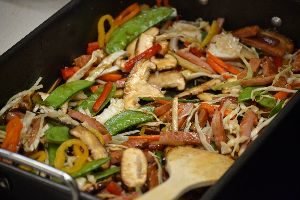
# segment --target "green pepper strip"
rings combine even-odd
[[[150,114],[145,113],[140,111],[126,110],[114,116],[107,121],[104,124],[111,135],[115,135],[129,128],[139,125],[139,124],[148,122],[154,120],[154,116]],[[153,112],[153,107],[145,107],[142,109],[144,109],[149,112]]]
[[[139,99],[147,102],[151,102],[157,100],[164,100],[171,101],[174,99],[171,97],[154,97],[156,98],[152,97],[140,97]],[[201,101],[198,99],[178,99],[178,102],[185,103],[197,103]]]
[[[157,8],[153,8],[142,12],[138,15],[125,23],[116,29],[115,29],[110,38],[106,46],[106,52],[110,54],[120,50],[122,50],[132,41],[136,38],[142,33],[151,27],[168,18],[174,13],[174,9],[173,8],[165,7],[161,7]]]
[[[52,106],[55,109],[59,108],[64,103],[75,94],[80,91],[85,89],[91,86],[94,82],[89,81],[85,80],[79,80],[75,81],[63,84],[58,87],[45,99],[44,104],[48,106]]]
[[[90,162],[84,164],[84,165],[80,170],[76,172],[71,174],[72,177],[75,178],[86,175],[88,173],[99,168],[101,166],[109,161],[110,159],[108,156],[107,158],[97,159],[99,160],[94,160]]]
[[[65,126],[50,126],[50,128],[45,131],[46,140],[50,143],[54,143],[58,144],[62,143],[67,140],[70,139],[69,130],[69,128]]]
[[[256,91],[258,92],[254,94],[255,98],[255,101],[262,106],[267,108],[272,109],[275,107],[277,102],[274,97],[273,97],[268,93],[264,93],[263,95],[262,91]],[[251,100],[251,95],[253,90],[257,89],[257,87],[246,87],[241,91],[239,95],[238,100],[240,102]]]
[[[47,148],[48,153],[48,157],[49,163],[51,166],[54,166],[54,161],[56,157],[56,152],[59,146],[60,145],[56,144],[49,143],[48,146],[48,150]]]
[[[120,167],[112,167],[104,171],[94,174],[94,176],[96,180],[97,181],[108,177],[114,174],[119,172],[120,171]]]
[[[102,92],[103,91],[103,87],[99,87],[97,91],[91,95],[85,100],[77,107],[77,111],[80,108],[84,110],[88,109],[93,116],[97,114],[97,113],[93,111],[93,106],[99,96]],[[111,98],[115,95],[116,90],[116,86],[114,83],[111,91],[101,107],[100,107],[99,111],[100,111],[110,102]]]

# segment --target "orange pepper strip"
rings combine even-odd
[[[134,3],[132,4],[122,11],[115,19],[114,26],[119,26],[126,22],[135,16],[140,12],[140,5],[139,7],[138,3]]]
[[[278,100],[283,100],[287,98],[289,94],[288,92],[280,91],[278,92],[274,95],[274,99],[275,98]],[[289,89],[291,89],[291,86],[289,85],[286,87]]]
[[[240,73],[240,71],[234,67],[229,64],[226,63],[217,57],[213,55],[209,52],[207,52],[208,56],[211,59],[220,66],[222,67],[229,72],[236,75]]]
[[[107,82],[111,81],[114,82],[123,78],[121,74],[117,73],[108,73],[110,74],[105,74],[99,77],[99,79]]]
[[[101,107],[104,102],[108,96],[111,90],[112,90],[113,84],[112,82],[107,82],[104,86],[103,92],[101,94],[96,101],[93,106],[93,110],[94,112],[98,112],[98,111]]]
[[[1,148],[5,149],[12,152],[17,152],[18,146],[20,139],[21,132],[23,125],[21,120],[19,117],[15,116],[15,117],[11,119],[8,123],[6,127],[6,135],[2,144]]]

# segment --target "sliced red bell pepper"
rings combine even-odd
[[[281,57],[275,56],[271,57],[273,58],[274,65],[276,66],[276,69],[280,69],[278,68],[282,67],[283,63],[283,58]]]
[[[120,196],[121,195],[123,190],[122,189],[116,182],[112,181],[106,186],[106,189],[109,193]]]
[[[106,74],[99,77],[99,79],[107,82],[109,81],[114,82],[123,78],[121,74],[117,73],[108,73],[110,74]]]
[[[136,62],[137,62],[142,59],[148,59],[150,58],[159,52],[162,48],[160,44],[154,44],[153,46],[136,56],[131,59],[125,63],[125,68],[124,66],[125,71],[129,72],[134,66]]]
[[[91,55],[93,51],[97,50],[98,48],[99,50],[99,45],[97,41],[95,42],[88,43],[87,50],[86,51],[88,55]]]
[[[6,127],[6,135],[2,144],[1,148],[5,149],[12,152],[17,152],[18,146],[20,139],[21,131],[23,126],[22,122],[19,117],[15,116],[9,121]]]
[[[104,86],[103,92],[101,94],[96,101],[93,106],[93,110],[94,112],[98,112],[98,111],[101,107],[102,105],[105,101],[113,87],[113,83],[111,82],[107,82]]]
[[[64,80],[66,80],[72,76],[74,74],[80,69],[80,68],[76,66],[74,67],[66,67],[62,69],[61,70],[61,74]]]

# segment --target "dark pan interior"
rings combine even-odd
[[[87,43],[96,39],[96,23],[101,15],[109,13],[115,16],[119,12],[126,6],[136,1],[130,0],[112,0],[108,1],[102,0],[74,0],[0,57],[0,107],[4,104],[12,95],[31,86],[39,76],[43,77],[43,84],[46,91],[58,76],[60,68],[71,63],[73,59],[84,52]],[[299,135],[296,127],[298,111],[300,111],[299,96],[298,94],[263,133],[217,184],[205,193],[201,199],[300,199],[299,165],[298,143]],[[170,0],[171,4],[178,8],[178,13],[186,19],[194,19],[200,17],[209,20],[219,17],[225,17],[225,29],[229,30],[246,25],[257,24],[265,28],[274,28],[271,24],[271,17],[276,16],[281,18],[283,23],[277,30],[293,39],[298,47],[300,46],[300,4],[298,0],[208,0],[208,5],[202,5],[199,0]],[[0,188],[0,194],[9,195],[6,199],[69,199],[65,188],[51,182],[28,173],[22,172],[6,165],[0,164],[0,182],[5,176],[10,183],[10,192],[6,193]],[[199,193],[195,192],[188,195],[190,199],[199,199]],[[81,199],[92,199],[91,196],[83,195]],[[155,0],[150,1],[138,1],[153,4]]]

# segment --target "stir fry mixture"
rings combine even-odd
[[[169,178],[166,163],[167,152],[174,147],[187,145],[235,159],[239,157],[245,150],[259,135],[262,129],[270,123],[300,86],[300,54],[296,52],[292,41],[279,33],[254,25],[230,31],[223,29],[224,19],[220,18],[209,22],[200,18],[193,21],[186,21],[177,16],[176,9],[168,5],[161,6],[165,2],[158,1],[158,5],[153,7],[136,3],[132,4],[116,17],[105,15],[100,18],[98,25],[98,41],[89,43],[86,54],[74,59],[72,66],[61,68],[61,75],[47,93],[42,90],[41,78],[30,88],[13,96],[0,111],[0,138],[1,148],[27,156],[66,172],[76,179],[79,189],[105,199],[133,199],[150,190]],[[24,170],[35,172],[30,167],[18,166]]]

